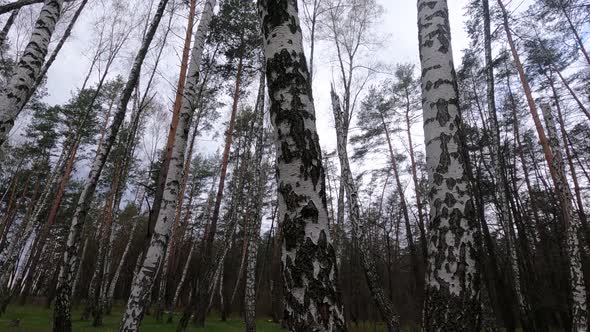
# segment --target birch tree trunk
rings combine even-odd
[[[447,0],[418,0],[419,49],[422,68],[422,92],[426,154],[429,183],[430,212],[429,239],[423,324],[423,331],[477,331],[479,327],[480,306],[479,297],[478,234],[476,213],[471,195],[467,169],[469,166],[461,132],[462,124],[459,106],[457,86],[453,62]]]
[[[525,329],[534,328],[534,322],[530,316],[530,307],[522,291],[518,252],[516,244],[516,237],[512,222],[512,216],[509,205],[508,193],[510,189],[507,182],[507,177],[506,166],[501,146],[502,146],[500,131],[495,100],[495,87],[491,35],[490,13],[488,0],[482,0],[484,27],[484,36],[486,83],[487,88],[486,93],[490,127],[491,133],[491,157],[494,170],[498,214],[505,238],[508,252],[508,259],[512,276],[514,289],[521,319]]]
[[[51,38],[61,14],[61,11],[64,0],[47,0],[44,5],[35,24],[31,38],[22,55],[15,71],[6,88],[0,95],[0,147],[5,143],[17,117],[27,101],[29,95],[35,86],[35,81],[40,72],[46,56]]]
[[[316,125],[311,83],[303,48],[301,30],[296,2],[288,0],[260,0],[259,11],[261,17],[270,104],[271,121],[274,126],[277,161],[279,200],[279,213],[282,217],[284,237],[282,258],[285,286],[285,311],[287,327],[292,331],[346,331],[346,326],[337,288],[338,276],[335,253],[329,229],[325,187],[325,177]]]
[[[568,257],[572,312],[572,331],[587,331],[588,327],[587,318],[587,305],[586,290],[582,268],[582,264],[579,239],[578,236],[580,228],[579,221],[573,217],[572,193],[567,181],[564,162],[559,141],[555,122],[549,105],[544,103],[541,107],[547,128],[548,141],[553,154],[552,164],[550,164],[556,175],[554,179],[555,191],[560,203],[562,218],[565,228],[566,248]]]
[[[361,207],[358,198],[358,193],[350,167],[346,148],[343,122],[344,120],[339,98],[332,88],[331,93],[332,106],[337,134],[337,149],[341,167],[341,172],[342,176],[341,180],[345,187],[350,208],[350,219],[353,229],[353,234],[358,240],[358,244],[361,258],[361,262],[367,283],[373,299],[376,303],[382,317],[386,322],[389,332],[397,332],[401,331],[399,319],[394,311],[392,303],[381,286],[379,279],[375,261],[369,247],[370,240],[367,236],[366,225],[361,225],[360,214]],[[408,226],[409,221],[408,219],[405,226]],[[392,154],[392,161],[394,162]]]
[[[250,225],[249,236],[249,244],[247,250],[247,260],[244,305],[245,332],[256,332],[256,302],[257,298],[256,289],[256,273],[257,267],[258,245],[262,216],[263,201],[267,177],[267,165],[263,164],[264,146],[264,121],[265,99],[265,72],[262,70],[259,84],[259,88],[255,111],[256,111],[256,124],[254,127],[256,131],[256,148],[255,155],[252,166],[255,170],[253,195],[251,211],[251,219],[248,224]],[[232,302],[228,304],[231,306]]]
[[[42,83],[45,77],[51,66],[57,57],[62,48],[69,37],[81,13],[85,7],[89,0],[82,0],[76,11],[72,17],[61,38],[53,50],[51,54],[41,69],[39,73],[36,77],[33,86],[29,91],[25,101],[23,102],[26,104],[34,94],[37,89]]]
[[[124,250],[120,260],[118,264],[112,279],[109,285],[109,288],[107,293],[106,313],[110,314],[115,291],[119,277],[127,259],[127,257],[137,230],[137,227],[139,223],[139,217],[134,222],[128,239]],[[141,202],[139,212],[141,214]]]
[[[58,332],[70,332],[72,328],[70,311],[71,307],[70,298],[72,294],[71,284],[76,272],[80,238],[86,216],[94,195],[97,184],[108,155],[115,141],[120,127],[124,119],[127,107],[134,89],[139,79],[141,69],[150,45],[153,39],[165,10],[168,0],[161,0],[140,48],[136,56],[127,81],[122,91],[112,123],[108,130],[105,141],[102,145],[91,167],[88,177],[78,201],[71,224],[58,281],[56,301],[54,312],[54,322],[53,331]]]
[[[172,156],[172,151],[179,123],[179,118],[183,102],[183,92],[185,87],[187,76],[188,64],[191,51],[191,39],[193,35],[193,25],[196,7],[196,0],[189,0],[189,14],[185,36],[179,76],[175,97],[175,101],[173,107],[173,113],[167,139],[165,153],[160,170],[155,194],[154,195],[154,202],[151,211],[148,232],[151,232],[157,220],[160,210],[166,183],[166,178]]]
[[[196,107],[195,103],[200,75],[200,67],[204,45],[216,0],[210,0],[205,3],[205,7],[195,35],[195,40],[192,52],[179,120],[178,127],[172,151],[172,157],[166,180],[166,186],[163,197],[162,205],[144,262],[133,284],[125,313],[120,326],[120,331],[138,331],[147,303],[147,297],[153,285],[155,277],[170,236],[171,227],[174,221],[175,211],[184,162],[188,135],[193,114]]]
[[[581,272],[581,261],[579,245],[577,234],[578,228],[577,221],[572,219],[573,208],[571,198],[571,194],[565,173],[563,161],[557,138],[557,131],[548,105],[543,105],[543,110],[550,138],[547,137],[543,128],[527,77],[512,37],[508,19],[508,14],[502,0],[497,0],[502,12],[503,26],[506,33],[511,51],[527,101],[529,108],[550,172],[561,209],[562,217],[566,232],[565,236],[566,240],[565,246],[568,253],[569,278],[572,316],[572,326],[574,331],[586,331],[588,327],[586,290]]]

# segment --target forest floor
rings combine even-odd
[[[13,304],[8,306],[6,314],[0,316],[0,331],[45,332],[52,331],[52,317],[53,311],[43,306],[37,306]],[[121,315],[122,308],[105,317],[103,327],[93,327],[91,321],[80,321],[82,306],[79,308],[72,313],[73,321],[73,330],[77,332],[113,332],[118,331]],[[189,331],[226,332],[239,332],[244,331],[243,321],[237,316],[225,322],[221,322],[216,315],[206,321],[206,325],[204,329],[197,329],[189,326]],[[157,322],[153,316],[146,316],[141,325],[141,332],[159,332],[176,331],[176,327],[177,317],[174,323],[168,324],[164,322]],[[268,321],[268,319],[259,319],[257,323],[257,332],[280,332],[284,331],[278,325]],[[20,321],[18,327],[12,327],[16,319]]]
[[[52,331],[52,320],[53,310],[41,305],[26,305],[12,304],[8,306],[6,314],[0,316],[0,332],[48,332]],[[92,327],[92,321],[83,321],[80,319],[83,306],[81,305],[72,312],[73,322],[73,331],[78,332],[116,332],[118,329],[123,309],[122,307],[115,307],[112,314],[104,317],[104,325],[100,327]],[[244,331],[244,327],[243,320],[237,315],[225,322],[219,321],[219,314],[213,314],[206,322],[205,328],[199,329],[189,325],[188,331],[225,332],[239,332]],[[179,316],[175,317],[174,323],[157,322],[154,317],[148,315],[143,320],[141,326],[141,332],[171,332],[175,331]],[[349,327],[351,332],[384,332],[387,330],[384,324],[372,322],[373,323],[365,322],[357,325],[351,323]],[[260,318],[257,323],[257,332],[285,332],[277,324],[270,322],[270,320]],[[403,331],[418,331],[407,326]],[[12,326],[16,320],[19,320],[19,327]]]

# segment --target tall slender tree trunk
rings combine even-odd
[[[74,145],[69,150],[69,154],[56,194],[54,198],[45,224],[43,225],[35,242],[31,249],[31,258],[29,261],[29,271],[35,271],[42,253],[42,250],[45,245],[45,242],[50,232],[58,212],[60,204],[66,189],[74,165],[78,147],[78,142],[74,142]],[[25,296],[26,294],[26,290],[31,286],[33,273],[29,273],[23,282],[25,283]]]
[[[486,70],[487,102],[490,128],[492,136],[491,151],[491,157],[494,168],[495,187],[499,220],[504,232],[513,282],[513,285],[523,326],[527,330],[531,329],[535,331],[534,322],[530,316],[530,307],[522,291],[518,251],[514,231],[508,196],[509,188],[507,180],[506,164],[502,150],[502,144],[501,139],[495,99],[495,83],[493,63],[489,2],[489,0],[482,0],[484,27],[484,41]]]
[[[110,282],[108,291],[107,296],[107,300],[106,313],[110,314],[112,308],[112,304],[117,283],[123,268],[126,263],[133,240],[137,231],[137,227],[139,224],[139,218],[134,218],[136,219],[133,223],[126,245],[120,260],[118,264],[112,279]],[[138,208],[138,213],[141,213],[141,202],[139,210]]]
[[[258,2],[262,25],[271,117],[274,129],[277,160],[279,207],[284,236],[282,259],[284,280],[286,324],[291,331],[346,331],[343,308],[337,289],[338,274],[334,249],[329,229],[325,187],[325,177],[316,125],[311,82],[303,50],[301,30],[296,3],[288,0],[263,0]]]
[[[172,150],[172,156],[166,178],[166,185],[163,196],[161,210],[159,214],[145,259],[133,284],[125,313],[120,326],[120,331],[138,331],[148,300],[148,295],[151,290],[166,247],[168,243],[175,214],[178,194],[184,165],[187,141],[193,114],[196,107],[196,100],[200,75],[200,68],[204,44],[212,17],[215,0],[207,1],[196,32],[186,83],[183,94],[182,107],[179,117],[178,128]]]
[[[403,186],[400,179],[400,174],[395,152],[391,142],[391,138],[387,124],[383,114],[381,114],[382,125],[385,133],[390,155],[390,160],[395,181],[396,181],[396,190],[399,196],[400,202],[400,209],[404,220],[406,231],[406,237],[410,253],[412,268],[414,275],[414,292],[418,289],[422,288],[422,271],[416,250],[413,234],[411,226],[407,204]]]
[[[263,212],[262,212],[265,190],[267,179],[267,165],[263,163],[264,149],[264,121],[265,99],[265,72],[262,70],[259,84],[259,88],[255,111],[256,113],[256,122],[253,127],[256,131],[256,147],[254,159],[252,165],[255,169],[251,206],[251,211],[249,225],[249,242],[247,250],[247,257],[246,278],[244,294],[244,308],[245,332],[256,332],[256,303],[257,299],[256,286],[256,273],[257,267],[258,245]]]
[[[166,294],[168,278],[168,274],[172,268],[172,263],[175,258],[176,250],[177,246],[179,246],[185,232],[181,232],[180,225],[181,215],[186,188],[190,172],[190,168],[192,160],[193,150],[196,138],[199,132],[199,119],[196,119],[195,124],[185,160],[183,171],[183,175],[178,195],[173,226],[171,236],[171,240],[166,251],[163,268],[160,281],[160,286],[158,296],[158,300],[156,312],[156,320],[161,320],[163,311],[166,306]]]
[[[26,104],[34,94],[38,87],[41,85],[51,66],[56,59],[68,38],[69,38],[74,27],[83,10],[88,2],[88,0],[82,0],[79,5],[76,11],[72,17],[61,38],[57,44],[54,48],[51,54],[41,69],[34,82],[33,88],[29,90],[26,98],[25,103]]]
[[[161,0],[140,48],[136,56],[127,81],[122,91],[112,123],[109,128],[106,141],[102,146],[93,163],[85,185],[79,198],[71,224],[58,281],[56,303],[54,311],[54,323],[53,328],[54,332],[68,332],[72,331],[71,320],[71,305],[70,298],[72,294],[71,284],[76,272],[80,238],[86,216],[94,195],[97,184],[108,155],[114,143],[120,127],[124,119],[127,107],[134,89],[139,79],[141,68],[165,10],[168,0]]]
[[[208,280],[213,268],[212,261],[213,244],[217,227],[224,190],[229,158],[232,142],[236,116],[238,111],[239,99],[241,88],[243,69],[243,53],[239,58],[236,75],[232,110],[229,121],[220,171],[219,182],[216,198],[209,226],[205,231],[205,235],[202,254],[201,272],[199,277],[201,282],[197,283],[201,286],[197,291],[196,296],[196,305],[195,320],[198,327],[204,327],[207,305],[207,301],[209,297],[207,292],[208,286],[205,280]]]
[[[531,89],[514,43],[508,21],[508,16],[502,0],[497,0],[503,15],[503,24],[519,76],[524,90],[531,115],[533,119],[554,184],[556,195],[559,199],[565,230],[566,246],[568,254],[570,293],[572,300],[572,325],[575,330],[584,330],[588,329],[586,301],[586,292],[581,273],[581,260],[577,235],[578,225],[572,218],[572,208],[571,195],[563,166],[563,160],[558,146],[557,131],[552,132],[555,127],[548,104],[543,109],[549,133],[553,136],[550,142],[545,133],[532,94]]]
[[[425,141],[429,182],[430,213],[428,254],[426,278],[426,297],[424,306],[423,331],[479,331],[480,315],[479,288],[480,281],[478,255],[478,239],[479,235],[475,208],[470,192],[470,180],[468,174],[469,163],[462,134],[463,126],[459,106],[458,91],[453,62],[448,8],[446,0],[418,0],[418,17],[420,57],[422,66],[422,87]]]
[[[580,229],[579,221],[573,217],[572,194],[566,178],[565,165],[561,151],[555,122],[549,105],[545,103],[542,107],[543,114],[547,128],[549,143],[553,156],[552,162],[549,166],[553,169],[552,173],[556,175],[554,178],[555,191],[561,207],[561,217],[565,227],[566,248],[569,262],[569,272],[572,309],[572,325],[573,331],[586,331],[588,327],[587,318],[588,313],[587,308],[586,288],[584,282],[582,267],[580,246],[578,234]]]
[[[154,197],[154,202],[151,211],[149,225],[149,233],[150,235],[159,215],[166,183],[166,179],[170,163],[172,156],[172,152],[179,123],[180,113],[183,106],[183,92],[185,88],[188,67],[191,50],[191,43],[193,32],[193,25],[196,9],[196,0],[190,0],[189,7],[189,14],[185,36],[178,83],[177,85],[172,117],[166,145],[165,153],[160,170],[156,190]]]
[[[371,253],[369,246],[370,240],[367,233],[367,225],[361,225],[360,206],[358,198],[358,193],[350,167],[345,142],[343,113],[341,107],[339,98],[332,88],[331,95],[332,106],[337,134],[337,149],[341,167],[342,181],[345,187],[350,208],[350,217],[353,228],[353,233],[359,245],[362,266],[372,298],[376,303],[382,317],[386,322],[389,332],[397,332],[401,330],[399,319],[393,308],[393,305],[380,284],[376,264]],[[408,227],[409,220],[406,220],[406,226]]]
[[[571,29],[576,41],[577,45],[588,63],[590,66],[590,56],[580,35],[580,34],[575,26],[572,21],[570,16],[567,11],[564,4],[564,0],[558,0],[559,4],[561,8],[560,8],[565,17],[569,27]]]
[[[410,95],[408,90],[406,89],[405,93],[406,99],[406,111],[405,115],[406,125],[406,131],[408,139],[412,178],[413,181],[416,199],[416,204],[418,215],[418,223],[420,231],[420,236],[423,259],[426,261],[427,255],[427,245],[425,225],[425,219],[422,201],[422,198],[418,176],[417,167],[413,142],[411,131],[410,110]]]
[[[4,145],[17,117],[27,101],[27,97],[35,87],[35,80],[39,74],[46,57],[48,50],[49,43],[58,21],[59,21],[64,0],[47,0],[44,5],[35,24],[30,40],[21,57],[13,75],[4,91],[0,95],[0,146]]]

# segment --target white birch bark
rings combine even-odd
[[[205,40],[213,14],[213,9],[216,4],[216,0],[208,0],[205,5],[196,33],[186,83],[175,141],[172,150],[172,156],[166,180],[162,204],[146,256],[142,266],[133,284],[125,313],[120,326],[120,331],[138,331],[147,303],[149,291],[152,287],[166,247],[168,243],[176,209],[176,203],[183,170],[187,140],[192,116],[196,107],[195,102],[197,94],[200,72],[200,67]]]
[[[587,314],[587,300],[581,261],[580,246],[578,235],[580,228],[579,219],[573,217],[573,212],[572,193],[567,180],[564,161],[558,137],[555,121],[548,103],[541,106],[547,129],[547,135],[550,147],[553,153],[553,159],[551,165],[556,175],[554,182],[556,195],[558,196],[560,202],[563,221],[565,225],[566,248],[569,264],[569,277],[572,306],[572,331],[582,332],[588,330]]]
[[[44,5],[35,24],[30,40],[23,53],[20,59],[16,69],[6,88],[0,95],[0,147],[5,143],[17,117],[27,101],[29,95],[35,86],[35,81],[39,74],[46,57],[51,38],[61,14],[61,11],[64,0],[47,0]]]
[[[139,79],[141,69],[150,45],[153,39],[165,10],[168,0],[161,0],[140,48],[136,56],[127,81],[123,89],[111,124],[106,135],[106,139],[100,148],[91,167],[86,183],[79,198],[75,212],[72,220],[58,280],[57,293],[54,314],[54,332],[71,332],[71,307],[70,298],[72,294],[71,284],[76,273],[80,238],[86,216],[95,192],[99,178],[109,153],[115,141],[120,127],[124,119],[128,104]]]
[[[505,235],[506,242],[515,293],[519,309],[520,314],[524,324],[528,324],[530,308],[522,292],[518,252],[516,246],[516,238],[512,220],[513,217],[510,208],[507,193],[509,189],[506,182],[506,170],[504,157],[501,148],[501,142],[499,125],[495,100],[495,89],[493,61],[491,42],[491,28],[489,6],[488,0],[483,0],[482,4],[484,20],[485,55],[486,63],[487,103],[492,142],[491,147],[491,152],[492,162],[494,169],[496,184],[495,188],[496,192],[498,213],[501,225]]]
[[[262,71],[259,86],[258,97],[256,110],[257,122],[255,127],[257,132],[256,150],[253,165],[255,172],[254,180],[255,180],[251,210],[252,220],[249,221],[250,229],[248,233],[250,237],[247,250],[247,260],[244,302],[244,306],[245,328],[246,332],[256,332],[256,302],[257,298],[256,289],[256,277],[259,237],[262,219],[262,213],[263,201],[267,177],[267,163],[263,163],[264,147],[264,134],[265,84],[265,73]],[[230,301],[229,306],[233,305]]]
[[[422,68],[422,93],[427,167],[429,178],[430,215],[426,280],[426,296],[422,331],[477,331],[480,313],[479,292],[479,270],[477,256],[477,241],[478,233],[476,215],[471,195],[467,170],[468,162],[461,131],[462,123],[460,113],[457,86],[453,62],[448,8],[446,0],[418,0],[419,49]]]
[[[335,252],[330,234],[325,187],[325,176],[316,125],[311,82],[303,49],[301,29],[296,2],[291,0],[260,0],[259,5],[263,34],[271,118],[274,127],[278,177],[279,209],[284,229],[284,240],[282,248],[282,258],[284,277],[286,323],[290,331],[346,331],[343,309],[337,291],[338,276]]]
[[[109,313],[111,309],[115,291],[117,284],[119,278],[122,270],[125,264],[136,232],[139,222],[139,218],[133,218],[136,219],[133,223],[133,225],[123,253],[111,280],[109,286],[106,298],[106,312]]]

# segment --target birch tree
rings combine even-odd
[[[258,2],[263,34],[271,117],[276,139],[275,144],[277,158],[279,203],[284,235],[283,250],[283,269],[285,284],[285,311],[287,327],[292,331],[346,331],[346,326],[336,284],[338,276],[335,253],[329,230],[325,186],[325,177],[316,126],[311,83],[303,48],[301,30],[296,3],[288,0],[263,0]]]
[[[52,0],[46,1],[36,22],[31,38],[22,55],[16,69],[5,90],[0,95],[0,146],[4,145],[17,117],[27,101],[29,95],[35,86],[35,81],[40,72],[48,51],[49,44],[60,16],[64,0]]]
[[[477,252],[478,227],[467,172],[469,166],[462,133],[462,122],[458,101],[458,93],[453,62],[448,8],[446,0],[427,1],[418,0],[419,47],[422,70],[422,88],[425,138],[427,165],[429,180],[430,215],[426,280],[426,295],[424,307],[423,331],[478,331],[480,310],[479,297],[479,272]]]
[[[174,142],[171,161],[166,180],[166,185],[163,197],[162,207],[159,214],[145,259],[134,281],[125,313],[120,326],[120,331],[137,331],[143,317],[143,313],[147,304],[147,297],[150,293],[166,247],[168,243],[171,229],[174,219],[179,187],[181,181],[188,135],[192,117],[196,106],[195,103],[200,75],[200,68],[204,45],[216,2],[215,0],[209,0],[205,5],[199,24],[195,33],[195,42],[193,46],[183,98],[179,121],[179,125]]]
[[[56,303],[54,311],[54,320],[53,331],[68,332],[72,330],[70,309],[71,305],[70,298],[72,294],[71,285],[76,274],[80,238],[86,216],[94,195],[99,178],[109,153],[116,139],[120,127],[124,119],[129,101],[139,79],[141,68],[146,56],[149,47],[157,30],[167,4],[169,0],[161,0],[136,56],[127,81],[122,91],[112,123],[108,130],[105,141],[100,148],[94,160],[86,182],[78,201],[69,232],[58,281]]]

